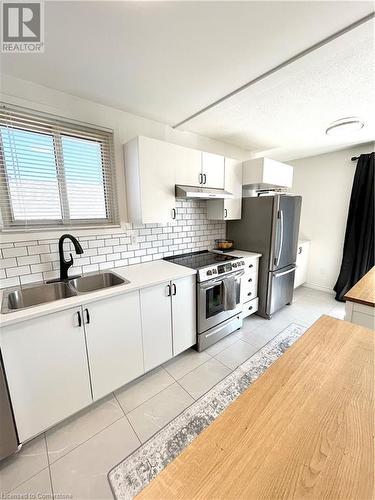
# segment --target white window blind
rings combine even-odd
[[[1,104],[0,109],[0,201],[2,229],[17,229],[32,227],[55,227],[61,225],[106,225],[118,223],[118,213],[113,164],[113,134],[107,131],[65,122],[56,118]]]

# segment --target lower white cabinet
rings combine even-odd
[[[144,373],[139,292],[135,291],[91,303],[82,307],[82,313],[85,330],[90,368],[93,397],[95,401]]]
[[[106,298],[4,327],[0,330],[0,346],[20,441],[23,442],[33,437],[141,375],[171,358],[196,343],[195,275],[138,290]]]
[[[171,286],[169,281],[167,282],[140,290],[140,296],[142,320],[143,349],[144,365],[145,371],[148,371],[157,366],[163,363],[172,357],[172,333],[171,310]]]
[[[92,402],[84,330],[79,324],[80,307],[66,310],[16,324],[3,327],[0,334],[0,344],[19,437],[21,443],[88,405]]]
[[[196,279],[194,275],[174,281],[171,285],[172,291],[172,313],[173,335],[173,355],[175,356],[185,350],[196,344]]]
[[[140,291],[142,318],[142,325],[144,364],[145,371],[148,371],[187,349],[196,343],[196,295],[195,275],[146,288]]]
[[[296,267],[294,285],[294,289],[300,286],[307,281],[308,264],[310,245],[310,241],[299,241],[298,244],[296,262]]]
[[[257,292],[258,288],[258,276],[259,258],[250,258],[245,260],[245,266],[244,270],[245,272],[241,279],[241,292],[242,314],[242,319],[243,319],[258,311],[258,296]]]

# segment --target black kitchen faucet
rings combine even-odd
[[[82,254],[83,250],[81,245],[75,237],[69,234],[65,234],[60,237],[59,242],[59,247],[60,269],[60,281],[68,279],[68,270],[73,264],[73,258],[70,252],[70,260],[66,261],[64,257],[63,243],[65,239],[70,239],[74,246],[76,254]]]

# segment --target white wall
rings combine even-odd
[[[120,218],[123,225],[127,221],[126,198],[122,145],[137,135],[143,135],[198,149],[225,155],[239,159],[243,159],[249,156],[249,152],[227,144],[188,132],[174,130],[170,126],[74,96],[33,83],[6,75],[0,75],[0,97],[2,101],[63,117],[72,120],[79,121],[101,127],[113,129],[114,133],[117,186],[120,205]],[[1,241],[10,241],[6,235],[0,235]]]
[[[301,239],[311,240],[311,245],[307,286],[331,292],[336,282],[340,268],[341,262],[348,210],[356,162],[351,162],[351,157],[374,151],[374,144],[366,144],[335,152],[288,162],[294,166],[293,193],[302,195],[302,207],[300,231]]]

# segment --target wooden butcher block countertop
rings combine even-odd
[[[370,271],[365,274],[346,294],[344,297],[347,301],[356,302],[361,304],[370,306],[375,307],[375,266]]]
[[[374,333],[363,327],[324,315],[215,421],[199,436],[142,491],[137,498],[146,499],[255,499],[354,499],[363,500],[373,498],[374,453],[373,448],[374,386]]]

